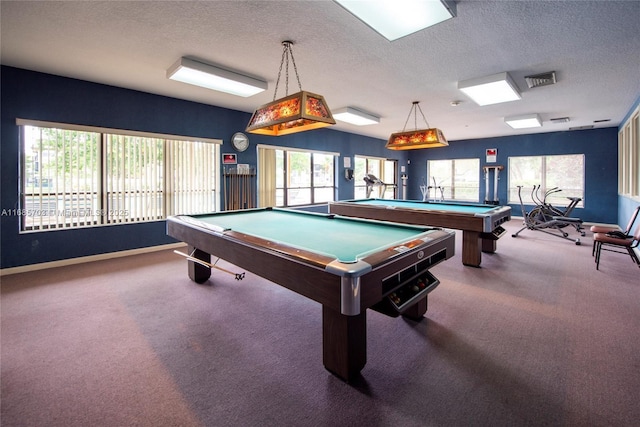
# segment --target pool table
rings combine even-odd
[[[327,370],[342,379],[348,381],[358,375],[366,363],[366,310],[370,308],[393,317],[402,316],[417,320],[427,311],[427,294],[440,283],[428,270],[433,266],[453,256],[455,249],[455,236],[453,232],[430,227],[398,224],[275,208],[262,208],[189,216],[172,216],[167,219],[167,235],[188,244],[188,275],[194,282],[205,283],[211,276],[210,255],[218,257],[315,301],[322,305],[323,342],[323,363]]]
[[[453,202],[431,202],[400,200],[376,199],[363,199],[329,202],[329,212],[345,216],[412,224],[435,226],[462,230],[463,234],[462,263],[467,266],[480,267],[483,252],[492,253],[496,251],[497,241],[505,232],[504,228],[499,225],[511,220],[511,208],[507,206]]]

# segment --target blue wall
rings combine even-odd
[[[233,133],[244,130],[251,114],[232,110],[105,85],[2,66],[0,73],[1,99],[0,110],[1,114],[0,155],[2,178],[0,185],[0,211],[18,209],[18,190],[19,130],[15,123],[17,118],[208,138],[224,140],[223,151],[233,152],[229,145],[229,139]],[[0,219],[0,269],[175,242],[165,235],[165,221],[136,224],[116,225],[74,230],[62,230],[45,232],[19,233],[19,217],[5,214]],[[257,143],[340,152],[342,156],[363,155],[392,158],[406,163],[407,154],[390,152],[383,147],[386,141],[327,129],[275,138],[259,135],[250,135],[252,147],[238,156],[238,162],[256,166],[257,153],[254,148]],[[342,157],[339,162],[339,199],[353,198],[353,186],[345,180]]]
[[[227,142],[233,133],[244,130],[251,114],[192,102],[109,86],[3,66],[0,71],[1,105],[0,163],[2,174],[0,189],[0,209],[12,210],[18,208],[18,159],[19,147],[17,118],[217,139],[224,140],[223,152],[232,152]],[[513,155],[584,153],[587,161],[586,208],[577,214],[587,221],[617,223],[617,128],[461,141],[452,141],[447,148],[402,152],[386,150],[384,140],[324,129],[276,138],[250,134],[251,149],[238,154],[238,162],[256,166],[256,144],[264,144],[329,151],[341,153],[338,172],[338,199],[353,199],[353,184],[344,179],[343,157],[358,155],[381,157],[398,160],[399,166],[407,166],[409,198],[420,198],[419,183],[426,174],[426,159],[478,157],[484,161],[485,148],[498,148],[498,163],[506,165],[507,157]],[[18,217],[7,215],[0,217],[0,268],[6,268],[169,243],[174,241],[165,235],[165,221],[97,227],[86,229],[26,233],[20,234]],[[502,171],[499,196],[506,201],[506,171]]]
[[[427,176],[427,160],[459,158],[480,158],[481,168],[486,165],[502,165],[506,168],[499,173],[498,196],[502,205],[507,202],[508,182],[508,157],[513,156],[568,154],[585,154],[585,185],[584,208],[576,208],[572,215],[589,222],[618,223],[617,208],[618,203],[617,188],[617,128],[603,128],[599,129],[565,132],[558,132],[469,140],[453,141],[448,148],[413,151],[410,160],[410,171],[413,176],[413,183]],[[498,155],[496,163],[486,163],[485,149],[496,148]],[[483,201],[486,193],[484,175],[480,175],[480,201]],[[409,198],[422,198],[419,189],[413,186],[409,194]],[[520,205],[510,205],[515,215],[521,215]],[[493,172],[490,176],[490,198],[493,198]]]

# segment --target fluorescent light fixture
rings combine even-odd
[[[522,99],[519,93],[517,87],[507,72],[504,72],[485,77],[458,82],[458,88],[462,91],[480,106],[488,105]]]
[[[356,0],[334,0],[339,4],[366,24],[390,41],[395,40],[454,17],[456,13],[456,7],[454,2],[446,0],[372,0],[368,1]]]
[[[360,126],[376,124],[380,123],[380,118],[352,107],[346,107],[336,110],[332,111],[333,118],[338,120]]]
[[[506,117],[504,120],[506,124],[515,129],[533,128],[542,126],[542,120],[538,114],[527,114],[518,116]]]
[[[248,97],[267,90],[267,82],[208,64],[183,57],[167,70],[167,78],[202,87],[243,97]]]

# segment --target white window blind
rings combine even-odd
[[[18,120],[21,130],[21,207],[15,211],[21,216],[21,231],[34,231],[160,220],[169,215],[213,212],[218,209],[217,179],[219,158],[219,140],[190,140],[137,132],[126,133],[118,130],[108,133],[106,129],[71,126],[67,129],[62,125],[40,122],[34,123]]]
[[[97,224],[97,216],[99,188],[99,156],[100,134],[96,133],[52,128],[27,127],[23,128],[22,169],[23,202],[19,213],[25,229],[44,229],[77,227]]]
[[[168,140],[166,147],[168,153],[167,168],[167,176],[171,176],[167,181],[167,211],[173,214],[192,214],[212,212],[216,209],[215,197],[216,159],[216,146],[210,143],[196,142],[186,144],[182,141]]]
[[[163,139],[107,134],[106,139],[106,223],[138,222],[143,221],[156,220],[164,218],[163,195],[164,180],[163,159]]]

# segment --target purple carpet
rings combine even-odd
[[[539,232],[525,231],[516,239],[510,236],[521,224],[515,219],[506,225],[508,233],[498,241],[497,254],[483,254],[482,268],[464,267],[460,261],[461,233],[457,232],[457,256],[431,269],[442,282],[430,295],[427,315],[420,323],[368,311],[368,360],[360,378],[350,385],[331,375],[322,365],[321,305],[249,273],[243,282],[215,269],[209,283],[200,286],[187,279],[185,259],[166,251],[1,277],[1,426],[14,426],[596,426],[637,426],[640,419],[640,271],[627,255],[603,253],[600,270],[596,272],[589,233],[581,246]],[[221,261],[227,269],[237,268]]]

